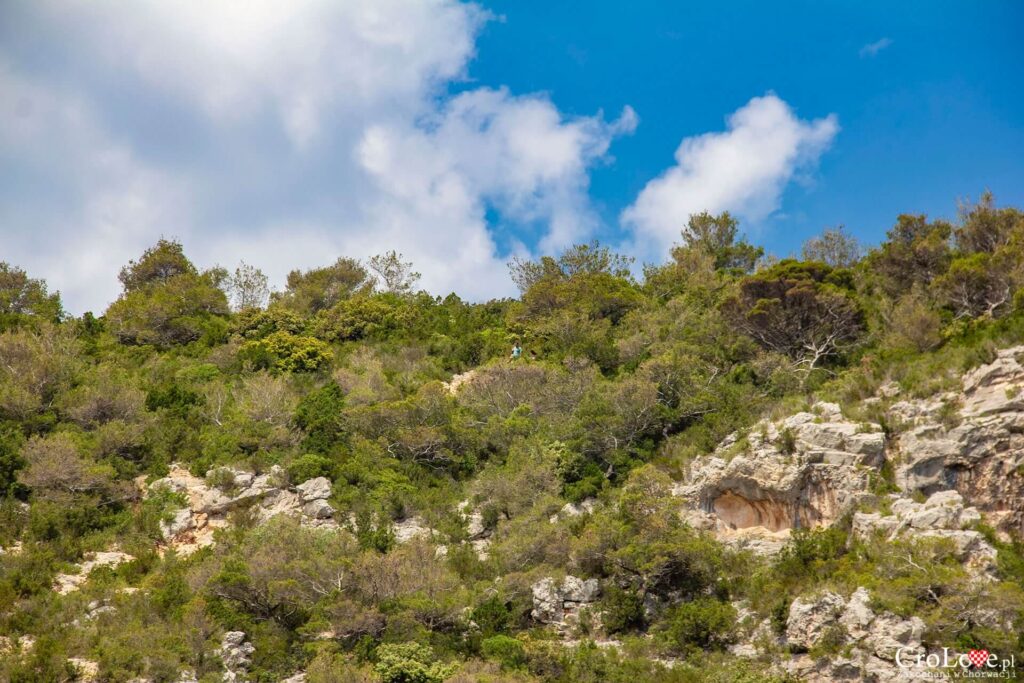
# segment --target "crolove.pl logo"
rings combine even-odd
[[[1016,679],[1015,657],[1001,658],[996,654],[984,649],[974,649],[964,652],[957,652],[949,648],[942,648],[941,652],[924,653],[918,652],[912,654],[904,652],[905,648],[899,648],[896,653],[896,662],[901,671],[900,678],[907,680],[992,679]]]

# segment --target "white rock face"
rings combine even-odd
[[[318,477],[306,481],[296,486],[296,490],[300,495],[302,499],[306,503],[317,500],[325,500],[329,498],[332,492],[332,486],[330,480],[324,477]]]
[[[979,522],[981,515],[974,507],[964,507],[963,497],[956,491],[939,491],[920,504],[908,498],[896,497],[891,504],[893,515],[883,516],[878,513],[854,513],[851,530],[856,537],[867,538],[879,532],[889,540],[900,538],[943,538],[952,541],[959,560],[970,568],[982,572],[994,571],[997,553],[980,532],[966,528]]]
[[[179,535],[192,528],[194,524],[193,515],[191,510],[187,508],[183,508],[173,512],[173,515],[170,521],[160,521],[161,532],[165,540],[170,539]]]
[[[99,672],[99,665],[97,662],[77,657],[68,658],[68,661],[78,674],[77,680],[83,683],[91,683],[97,680]]]
[[[173,465],[168,476],[152,483],[148,490],[155,490],[162,487],[185,495],[189,507],[175,511],[171,522],[161,522],[161,530],[166,541],[180,554],[187,555],[212,544],[214,531],[227,525],[227,513],[233,509],[246,505],[252,505],[258,521],[264,522],[279,514],[298,516],[303,523],[311,526],[337,528],[333,507],[325,500],[331,496],[331,485],[328,479],[320,477],[301,483],[292,490],[278,486],[283,477],[281,468],[275,465],[268,472],[259,475],[231,470],[235,492],[230,496],[207,484],[206,480],[193,475],[181,465]]]
[[[218,651],[225,669],[223,680],[230,682],[244,680],[246,672],[251,664],[251,657],[256,648],[251,643],[246,641],[246,633],[239,631],[229,631],[223,635],[221,647]]]
[[[810,412],[798,413],[778,422],[763,421],[752,428],[745,438],[745,448],[736,434],[726,440],[712,455],[698,458],[691,465],[688,479],[675,490],[688,504],[683,518],[697,528],[713,528],[723,541],[735,540],[739,531],[756,552],[767,553],[777,551],[791,528],[828,525],[868,497],[869,473],[883,462],[885,455],[885,437],[879,425],[857,423],[844,419],[837,404],[817,402]],[[695,511],[708,516],[700,518]]]
[[[869,592],[861,586],[847,600],[835,593],[826,593],[820,596],[794,600],[791,606],[786,631],[786,644],[801,650],[806,650],[819,643],[826,633],[842,637],[841,648],[850,656],[832,656],[815,661],[808,656],[799,654],[783,662],[783,669],[808,681],[830,681],[841,680],[881,682],[896,680],[900,672],[894,662],[897,649],[902,648],[909,657],[923,651],[921,641],[925,628],[924,622],[916,617],[904,620],[891,613],[875,614],[869,606]]]
[[[59,574],[55,580],[55,591],[61,594],[66,594],[78,590],[86,581],[90,573],[95,569],[102,567],[114,568],[123,563],[133,560],[133,556],[117,550],[112,550],[87,554],[84,562],[80,563],[78,573],[72,574]]]
[[[415,516],[394,523],[392,528],[396,543],[405,543],[417,538],[428,539],[432,537],[433,531],[429,528],[421,517]]]
[[[595,601],[601,592],[597,579],[584,580],[573,576],[566,576],[560,584],[550,577],[542,578],[531,587],[534,607],[530,615],[539,622],[563,628],[575,621],[581,608]]]
[[[896,471],[897,484],[908,492],[921,491],[927,494],[954,488],[992,524],[1002,531],[1024,534],[1024,365],[1024,345],[998,351],[994,361],[970,371],[963,377],[961,390],[928,400],[903,401],[892,406],[889,412],[894,421],[903,423],[904,428],[896,444],[900,464]]]
[[[826,628],[836,623],[845,606],[845,600],[836,593],[826,593],[820,597],[815,599],[798,598],[791,603],[786,629],[786,641],[792,646],[806,650],[812,648],[824,634]]]

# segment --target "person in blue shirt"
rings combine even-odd
[[[510,360],[516,360],[520,358],[522,354],[522,348],[518,339],[513,344]]]

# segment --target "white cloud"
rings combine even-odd
[[[225,0],[197,3],[145,0],[129,4],[108,0],[0,4],[0,19],[51,39],[53,58],[44,64],[10,44],[0,44],[0,173],[17,181],[0,188],[0,256],[48,279],[72,312],[102,311],[118,294],[117,270],[161,236],[178,237],[200,266],[233,265],[241,258],[265,270],[278,288],[289,270],[328,264],[341,255],[363,258],[394,247],[413,261],[429,291],[478,299],[514,294],[504,263],[511,253],[526,254],[526,241],[545,254],[589,237],[601,226],[589,195],[590,171],[607,160],[611,141],[634,130],[638,116],[627,106],[615,121],[595,116],[568,117],[545,95],[521,95],[482,86],[448,96],[447,86],[464,80],[486,12],[455,0]],[[834,118],[800,122],[781,100],[772,96],[753,100],[730,118],[728,131],[683,140],[674,167],[650,183],[622,218],[643,248],[669,244],[690,211],[729,209],[757,218],[773,210],[784,185],[820,154],[837,130]]]
[[[386,110],[403,114],[414,112],[444,84],[463,75],[468,60],[473,56],[476,32],[489,15],[477,6],[446,0],[218,0],[203,2],[81,0],[71,3],[46,0],[40,10],[44,20],[61,26],[110,69],[135,72],[149,87],[184,98],[227,126],[270,106],[295,144],[308,145],[320,134],[328,112],[352,119]]]
[[[162,234],[173,235],[189,222],[187,212],[189,190],[181,180],[141,163],[129,148],[112,140],[97,121],[91,105],[62,90],[43,87],[19,76],[0,61],[0,156],[21,159],[21,170],[45,177],[44,186],[32,201],[0,202],[4,258],[30,269],[31,275],[45,277],[53,288],[60,289],[67,308],[78,311],[102,305],[116,297],[119,288],[116,277],[119,267]]]
[[[800,120],[783,100],[771,93],[751,100],[727,118],[727,130],[683,139],[675,153],[676,164],[648,183],[621,216],[623,224],[634,231],[635,248],[642,257],[662,258],[668,247],[679,238],[681,229],[691,214],[706,210],[713,212],[728,210],[751,222],[762,221],[779,207],[783,190],[798,172],[811,166],[830,145],[839,128],[835,115],[811,121]]]
[[[862,46],[858,53],[861,58],[869,57],[873,57],[877,55],[883,50],[887,48],[893,44],[892,38],[884,37],[876,41]]]
[[[628,107],[617,122],[606,123],[598,116],[566,120],[545,96],[514,97],[506,90],[480,89],[457,95],[423,125],[379,125],[368,127],[355,151],[358,162],[372,180],[374,193],[363,206],[363,230],[347,232],[343,241],[349,253],[374,253],[399,245],[424,273],[423,283],[429,290],[467,292],[486,297],[511,294],[512,288],[505,267],[486,225],[487,208],[496,207],[507,221],[538,222],[549,226],[544,242],[557,247],[588,235],[597,221],[591,214],[587,192],[589,166],[604,156],[613,137],[632,130],[636,117]]]
[[[6,225],[32,225],[32,231],[1,227],[5,255],[62,290],[69,310],[102,309],[118,294],[117,269],[162,235],[182,238],[188,253],[201,265],[232,265],[240,258],[265,269],[279,288],[288,270],[324,265],[342,254],[362,258],[394,247],[413,260],[430,291],[480,298],[513,293],[504,263],[508,251],[525,249],[509,234],[498,249],[488,220],[534,224],[545,250],[587,237],[597,224],[587,192],[590,168],[605,158],[611,139],[634,129],[637,117],[628,107],[617,121],[606,123],[600,115],[567,119],[545,95],[516,96],[503,89],[479,88],[446,98],[444,87],[463,78],[485,11],[453,0],[323,0],[184,3],[146,1],[130,4],[102,1],[25,5],[19,22],[62,35],[66,61],[85,65],[69,79],[64,66],[56,74],[0,71],[0,102],[34,102],[35,114],[18,119],[18,106],[7,109],[13,124],[0,139],[18,171],[36,167],[47,183],[31,200],[7,201],[0,193],[0,217]],[[151,116],[158,104],[159,126],[131,118]],[[275,145],[271,128],[284,133],[289,145]],[[147,101],[142,116],[130,110],[135,100]],[[201,127],[178,139],[179,125]]]

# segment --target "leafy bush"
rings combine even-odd
[[[376,650],[377,661],[374,669],[384,683],[440,683],[454,672],[457,667],[436,661],[432,648],[415,642],[396,644],[382,644]]]
[[[255,367],[261,369],[274,368],[287,372],[314,372],[328,365],[333,359],[333,353],[327,344],[313,337],[295,335],[286,331],[276,331],[265,337],[246,342],[241,348],[240,354]]]
[[[294,483],[300,483],[318,477],[325,477],[333,480],[336,476],[336,465],[334,461],[320,454],[305,454],[294,460],[286,467],[289,480]]]
[[[481,641],[481,652],[484,657],[500,662],[503,668],[514,669],[523,667],[526,662],[526,655],[524,646],[520,641],[505,635],[496,635]]]
[[[661,642],[670,649],[681,654],[692,654],[698,650],[723,649],[732,641],[734,628],[736,621],[736,610],[730,604],[710,598],[701,598],[693,601],[682,603],[670,611],[659,631],[658,635]]]

